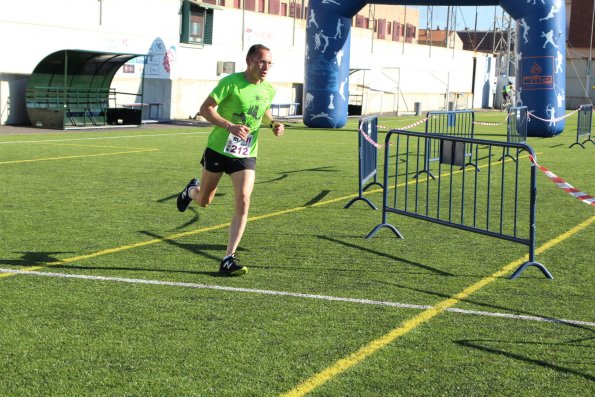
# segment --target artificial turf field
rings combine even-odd
[[[224,177],[213,204],[207,210],[193,205],[182,215],[175,208],[176,195],[200,170],[199,160],[210,129],[196,126],[82,131],[0,136],[0,396],[468,396],[591,396],[595,394],[594,208],[565,193],[540,172],[537,176],[537,258],[555,277],[548,281],[537,268],[527,268],[516,281],[507,278],[527,254],[527,246],[394,214],[388,218],[406,238],[401,240],[384,230],[371,239],[363,239],[380,221],[381,211],[374,211],[361,201],[344,210],[343,206],[358,193],[357,119],[350,119],[346,127],[337,130],[307,129],[300,123],[289,123],[285,135],[277,139],[266,128],[261,131],[257,176],[248,225],[237,255],[249,269],[248,275],[235,278],[218,277],[217,269],[226,244],[233,199],[229,178]],[[541,164],[586,193],[595,194],[595,145],[568,148],[576,139],[576,114],[567,118],[565,132],[554,138],[528,138]],[[505,140],[505,124],[475,127],[476,138]],[[400,128],[420,119],[415,117],[380,117],[381,127]],[[500,123],[505,119],[501,112],[477,112],[475,120]],[[380,205],[382,194],[377,188],[365,196]]]

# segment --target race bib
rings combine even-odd
[[[230,133],[223,152],[231,154],[236,157],[248,157],[250,153],[250,148],[254,135],[248,135],[247,139],[243,140],[240,138],[231,134]]]

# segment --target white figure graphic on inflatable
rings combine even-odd
[[[527,43],[529,42],[528,37],[528,33],[530,29],[530,27],[526,22],[524,18],[521,18],[519,21],[519,25],[522,29],[523,27],[523,38],[525,43]]]
[[[558,49],[557,53],[556,64],[556,73],[561,73],[562,71],[562,66],[563,58],[562,54]]]
[[[558,48],[558,47],[554,41],[553,34],[553,30],[551,30],[547,32],[548,33],[542,32],[541,37],[543,37],[546,39],[542,48],[546,48],[546,47],[548,43],[550,44],[556,48]]]
[[[560,0],[556,0],[554,4],[551,8],[547,16],[543,18],[540,18],[539,21],[543,21],[554,18],[555,16],[559,11],[562,5],[562,1]]]
[[[316,17],[313,9],[312,11],[311,9],[310,14],[310,15],[308,19],[308,27],[309,27],[313,24],[317,27],[315,28],[319,28],[319,26],[316,20]]]

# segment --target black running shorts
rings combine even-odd
[[[206,170],[215,173],[219,173],[223,172],[230,174],[248,169],[255,170],[256,164],[256,157],[240,158],[232,158],[219,153],[209,148],[206,148],[202,158],[201,163]]]

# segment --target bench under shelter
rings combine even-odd
[[[97,128],[104,126],[141,126],[141,107],[118,106],[118,97],[135,97],[134,102],[143,103],[144,67],[138,92],[130,93],[116,91],[111,85],[116,72],[127,62],[138,57],[146,57],[146,54],[131,54],[100,52],[81,50],[60,50],[45,57],[35,68],[28,82],[26,93],[26,105],[28,115],[33,126],[51,129]]]

